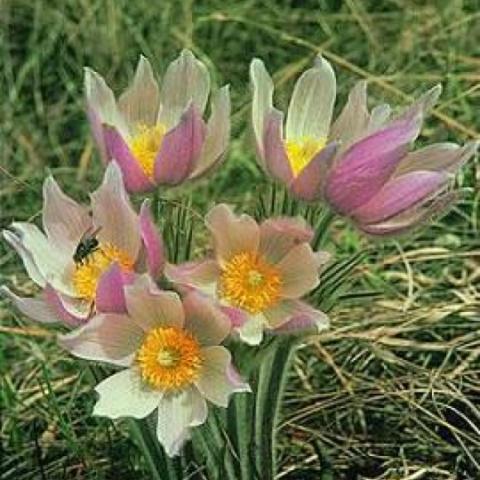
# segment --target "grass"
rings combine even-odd
[[[210,68],[216,85],[231,83],[233,98],[233,139],[227,164],[207,181],[166,194],[174,201],[190,196],[196,209],[204,210],[212,199],[234,201],[253,209],[258,191],[266,182],[254,162],[248,126],[248,64],[253,55],[265,59],[278,87],[277,104],[285,107],[294,79],[320,50],[333,63],[338,75],[341,101],[356,80],[367,78],[372,105],[386,101],[398,106],[438,82],[443,84],[445,92],[423,131],[420,143],[479,138],[480,58],[480,17],[477,0],[426,1],[402,0],[362,1],[260,0],[192,2],[135,0],[4,0],[0,5],[0,68],[2,84],[0,91],[0,222],[3,229],[15,218],[24,220],[38,217],[41,207],[41,182],[49,171],[76,198],[85,200],[102,175],[83,114],[82,66],[89,65],[105,75],[118,91],[131,75],[140,51],[162,70],[183,46],[191,48]],[[399,242],[371,243],[337,220],[326,246],[340,259],[371,246],[364,261],[353,271],[351,288],[341,293],[331,312],[333,328],[300,351],[287,389],[280,438],[281,475],[283,479],[388,480],[456,480],[480,478],[480,218],[479,158],[465,168],[456,183],[464,192],[461,202],[440,222]],[[94,399],[86,365],[68,358],[55,344],[54,335],[21,317],[2,300],[0,304],[2,440],[2,479],[70,479],[149,478],[124,426],[89,417]],[[0,245],[0,281],[28,294],[34,291],[18,259],[3,241]],[[195,228],[196,248],[202,248],[202,230]]]

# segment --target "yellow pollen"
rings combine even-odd
[[[198,377],[203,361],[199,343],[191,334],[176,327],[156,327],[148,333],[142,345],[137,353],[137,360],[143,380],[156,389],[171,391],[188,386]]]
[[[315,155],[325,147],[326,143],[326,138],[316,139],[309,137],[305,137],[298,140],[285,141],[285,146],[289,162],[293,172],[294,177],[298,176],[301,171],[308,165]]]
[[[99,278],[109,267],[113,262],[117,262],[123,271],[133,271],[134,263],[126,252],[109,243],[104,243],[99,245],[97,249],[92,252],[80,262],[76,264],[73,274],[73,284],[78,296],[91,302],[95,300],[96,289]]]
[[[219,293],[221,297],[232,305],[243,309],[253,314],[259,313],[272,306],[279,300],[282,283],[280,273],[277,268],[269,264],[255,252],[243,252],[233,256],[226,264],[222,270],[219,283]]]
[[[136,135],[131,140],[129,144],[130,150],[145,173],[148,177],[152,178],[154,173],[154,167],[155,159],[160,149],[166,130],[165,126],[161,124],[157,124],[157,125],[150,127],[143,125],[138,126]]]

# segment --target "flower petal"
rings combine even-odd
[[[59,246],[63,246],[73,254],[79,241],[84,233],[91,227],[92,222],[87,208],[79,204],[65,194],[60,188],[52,176],[50,176],[44,181],[43,188],[43,208],[42,217],[44,230],[51,241]]]
[[[282,296],[289,298],[299,298],[315,288],[319,284],[318,271],[315,254],[309,244],[303,243],[291,249],[289,253],[277,264],[277,268],[279,269],[282,281]]]
[[[132,153],[128,145],[124,139],[120,134],[115,127],[106,125],[103,128],[104,139],[109,158],[113,159],[115,164],[116,162],[121,170],[126,189],[130,192],[138,193],[151,191],[154,187],[152,180],[146,174]]]
[[[149,286],[143,283],[137,282],[135,284],[125,287],[125,292],[128,311],[132,321],[134,322],[146,332],[154,328],[161,326],[174,326],[179,328],[183,328],[185,317],[181,299],[177,293],[169,291],[161,291],[153,284]]]
[[[368,202],[357,209],[351,214],[355,221],[365,224],[381,222],[398,214],[425,200],[444,186],[448,180],[448,175],[444,173],[423,171],[417,171],[396,178],[388,182],[379,193]]]
[[[274,86],[271,78],[267,71],[263,62],[259,58],[254,58],[250,65],[250,77],[253,89],[252,110],[252,123],[259,155],[260,162],[264,165],[264,143],[265,121],[267,116],[272,109],[273,105],[272,101]]]
[[[116,419],[122,417],[131,417],[139,419],[144,418],[150,414],[158,405],[161,400],[161,395],[158,391],[148,388],[142,380],[138,372],[132,369],[125,369],[111,376],[104,380],[95,387],[96,392],[99,394],[99,398],[94,407],[93,415],[107,417],[111,419]]]
[[[187,110],[186,110],[177,126],[168,132],[163,139],[160,149],[155,160],[154,175],[156,183],[163,184],[176,185],[189,177],[193,170],[198,159],[204,143],[205,135],[205,125],[196,105],[192,102]]]
[[[102,185],[91,195],[92,199],[92,211],[95,225],[100,228],[98,234],[98,238],[103,242],[108,242],[125,251],[134,261],[138,255],[141,241],[140,237],[139,220],[131,205],[123,183],[121,170],[115,162],[110,162],[106,169]]]
[[[263,140],[264,156],[264,162],[267,172],[274,178],[288,185],[293,178],[293,173],[284,144],[283,137],[283,113],[275,109],[271,109],[265,120],[265,127]]]
[[[330,173],[327,180],[325,191],[326,198],[333,208],[343,214],[347,214],[370,200],[383,186],[404,156],[407,145],[415,139],[419,132],[421,117],[417,116],[413,119],[395,123],[386,128],[363,139],[351,146],[339,160],[337,165]]]
[[[159,110],[159,88],[154,76],[151,65],[146,57],[140,55],[133,81],[129,87],[120,97],[118,103],[119,108],[124,117],[131,127],[146,126],[155,125]]]
[[[150,200],[145,200],[142,204],[140,211],[140,231],[144,246],[145,246],[147,265],[149,273],[154,279],[159,277],[162,273],[165,265],[165,249],[162,237],[160,235],[152,218],[150,206],[151,204]]]
[[[205,138],[198,162],[189,179],[197,178],[207,173],[221,161],[227,148],[230,136],[230,121],[231,107],[230,100],[229,87],[228,85],[221,88],[213,97],[211,104],[211,113],[206,130]]]
[[[127,315],[117,314],[99,314],[94,317],[85,325],[66,335],[59,336],[59,343],[74,356],[87,360],[100,361],[122,366],[129,366],[134,358],[135,353],[142,341],[144,333]]]
[[[206,216],[206,225],[213,237],[216,255],[219,262],[227,261],[235,254],[249,251],[253,252],[257,251],[259,244],[259,227],[253,218],[245,214],[238,216],[225,204],[219,204],[211,209]]]
[[[245,310],[235,307],[223,305],[220,307],[223,313],[228,316],[232,328],[239,328],[243,326],[249,319],[249,317]]]
[[[231,364],[231,354],[227,349],[221,346],[211,346],[202,349],[203,363],[201,372],[199,378],[194,382],[199,390],[208,400],[216,405],[226,408],[231,394],[241,391],[248,391],[245,385],[241,386],[231,381],[229,375],[228,371]]]
[[[198,426],[204,423],[208,414],[207,404],[196,388],[190,388],[174,394],[163,395],[159,404],[158,413],[157,435],[158,439],[163,446],[168,456],[173,456],[178,455],[183,445],[190,437],[190,427]]]
[[[367,132],[369,134],[373,133],[380,129],[384,127],[389,118],[391,113],[391,109],[390,105],[386,104],[382,104],[373,108],[368,121]]]
[[[191,331],[200,344],[205,346],[218,345],[226,338],[230,331],[231,325],[228,316],[207,297],[199,293],[191,292],[183,298],[183,305],[185,312],[185,329]]]
[[[192,102],[201,116],[204,112],[210,90],[210,77],[208,71],[203,63],[195,58],[192,52],[186,49],[181,52],[180,56],[169,65],[164,77],[160,96],[162,105],[159,115],[159,122],[169,128],[175,127],[178,123],[182,115],[190,103]]]
[[[422,119],[434,106],[437,102],[442,92],[442,88],[441,84],[437,84],[437,85],[430,89],[422,95],[414,102],[408,107],[405,110],[402,114],[397,117],[395,121],[408,120],[416,117],[420,115]]]
[[[289,188],[295,196],[307,201],[312,201],[322,197],[327,177],[327,172],[331,166],[337,150],[337,143],[331,143],[317,153],[313,158],[291,183]]]
[[[220,271],[218,264],[215,260],[205,260],[198,262],[188,262],[177,265],[167,263],[165,267],[165,275],[171,282],[190,288],[198,289],[202,291],[214,292],[215,288]]]
[[[336,92],[336,83],[335,74],[329,62],[320,56],[318,56],[313,67],[304,72],[297,81],[292,95],[288,111],[286,125],[286,136],[287,140],[293,140],[305,138],[327,138],[329,132]]]
[[[314,234],[313,230],[302,217],[293,218],[287,217],[266,219],[260,226],[260,243],[259,252],[271,263],[277,263],[295,246],[301,243],[309,243],[313,238]]]
[[[76,327],[87,322],[91,314],[90,307],[77,299],[63,295],[58,292],[49,284],[47,284],[43,292],[43,296],[46,302],[54,313],[57,319],[70,327]]]
[[[113,263],[100,277],[97,286],[96,290],[95,307],[97,312],[114,313],[127,313],[124,289],[124,285],[126,284],[126,280],[123,275],[120,267],[117,263]]]
[[[244,322],[241,326],[235,329],[239,336],[241,340],[249,345],[259,345],[263,338],[263,332],[266,325],[266,319],[262,313],[257,315],[249,315],[248,320]]]

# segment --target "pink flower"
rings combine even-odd
[[[228,85],[223,87],[212,96],[211,115],[207,125],[202,118],[210,92],[210,77],[204,64],[195,58],[190,51],[185,50],[168,67],[160,90],[150,64],[144,56],[140,57],[133,82],[117,101],[102,77],[91,69],[85,69],[85,85],[88,115],[94,137],[104,161],[115,160],[121,168],[127,189],[131,192],[144,192],[153,190],[157,185],[176,185],[188,179],[194,179],[208,172],[221,161],[229,140],[230,130],[230,102]]]
[[[218,406],[227,407],[230,395],[236,392],[250,392],[248,384],[244,383],[232,365],[230,352],[220,344],[228,335],[230,328],[228,317],[203,297],[191,292],[182,302],[176,293],[160,291],[145,278],[139,278],[135,284],[125,287],[127,314],[101,314],[96,316],[85,326],[61,338],[60,343],[75,356],[90,360],[107,362],[124,368],[101,382],[96,388],[99,398],[94,408],[94,414],[115,419],[121,417],[145,418],[156,410],[158,414],[157,433],[158,439],[169,456],[177,455],[185,441],[189,438],[191,428],[203,424],[209,414],[206,400]]]
[[[29,277],[43,290],[37,298],[19,297],[5,286],[1,286],[1,292],[10,298],[19,310],[27,316],[39,322],[52,323],[60,321],[70,326],[78,325],[87,321],[95,311],[120,312],[126,311],[123,285],[131,282],[136,274],[147,271],[154,277],[159,276],[163,269],[164,258],[163,245],[151,219],[148,201],[143,202],[139,216],[134,212],[124,188],[121,171],[115,163],[111,163],[106,170],[102,185],[91,196],[91,215],[88,208],[65,195],[51,176],[44,181],[43,232],[33,223],[14,222],[9,230],[3,230],[4,239],[20,254]]]
[[[328,326],[328,319],[324,313],[314,309],[299,299],[318,286],[319,268],[330,258],[326,252],[314,252],[309,244],[313,236],[312,230],[300,219],[285,218],[269,219],[259,225],[248,215],[236,216],[227,205],[222,204],[213,208],[206,217],[206,225],[213,238],[215,258],[176,266],[167,263],[165,270],[166,277],[187,291],[194,290],[215,299],[229,316],[241,339],[250,344],[260,344],[265,330],[275,333],[316,328],[323,329]]]
[[[262,62],[255,58],[250,66],[253,86],[252,120],[256,137],[259,161],[268,174],[287,185],[293,196],[310,201],[323,199],[338,213],[351,219],[359,229],[371,235],[399,234],[421,223],[433,215],[444,210],[456,197],[454,193],[447,191],[452,175],[476,152],[477,142],[471,142],[462,147],[452,143],[435,144],[410,153],[408,148],[418,136],[425,114],[435,103],[441,91],[440,85],[431,89],[400,115],[390,120],[390,105],[379,105],[369,112],[367,106],[366,82],[360,82],[352,89],[345,107],[335,122],[330,126],[336,93],[335,75],[328,61],[318,56],[314,66],[302,74],[296,83],[288,111],[285,137],[283,133],[283,114],[272,105],[273,83]]]

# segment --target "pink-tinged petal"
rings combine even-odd
[[[47,284],[43,292],[43,296],[46,302],[59,321],[70,327],[76,327],[87,322],[90,315],[90,307],[80,308],[79,309],[75,299],[60,295],[51,285]]]
[[[65,194],[60,188],[52,176],[48,176],[43,185],[43,208],[42,217],[44,230],[51,241],[57,245],[61,246],[65,245],[73,254],[77,245],[81,238],[88,230],[93,225],[87,208],[79,204]]]
[[[123,417],[144,418],[153,412],[158,405],[161,399],[161,393],[148,387],[137,370],[130,368],[121,371],[112,375],[101,382],[94,388],[99,395],[99,398],[93,410],[93,415],[98,416],[104,416],[111,419],[115,419]]]
[[[100,187],[91,195],[92,199],[92,211],[95,226],[99,228],[98,237],[101,242],[108,242],[125,251],[134,261],[137,257],[140,249],[141,241],[139,223],[139,219],[132,206],[125,190],[121,171],[118,165],[114,162],[110,162],[106,169],[103,181]]]
[[[315,254],[309,244],[303,243],[291,249],[289,253],[276,265],[279,270],[282,282],[282,296],[288,298],[299,298],[315,288],[319,284],[318,271]]]
[[[183,305],[185,312],[185,329],[191,331],[200,344],[206,346],[218,345],[225,339],[230,332],[231,326],[230,321],[228,316],[206,296],[196,292],[191,292],[183,298]]]
[[[281,218],[276,218],[265,220],[260,226],[260,243],[259,252],[271,263],[277,263],[295,246],[301,243],[308,243],[313,239],[314,235],[313,230],[302,217],[294,218],[285,217]]]
[[[136,126],[140,125],[149,126],[155,125],[159,110],[159,88],[154,76],[152,68],[147,58],[142,55],[140,55],[135,74],[132,84],[128,88],[120,97],[118,103],[119,109],[130,126]]]
[[[363,224],[378,223],[394,216],[414,206],[420,202],[424,201],[445,185],[449,178],[447,174],[443,173],[423,171],[418,171],[403,175],[388,182],[378,194],[351,214],[355,221]]]
[[[420,115],[423,118],[434,106],[437,102],[442,92],[442,86],[438,84],[426,92],[422,95],[414,102],[399,116],[394,120],[395,122],[407,119],[408,120],[416,117]]]
[[[192,102],[189,107],[182,116],[180,123],[167,133],[164,138],[155,160],[154,176],[157,183],[162,184],[175,185],[180,183],[189,177],[193,170],[198,159],[204,143],[206,126],[196,106]]]
[[[103,273],[99,279],[96,290],[95,307],[97,312],[110,313],[126,313],[126,304],[124,290],[124,286],[128,280],[123,275],[120,266],[116,263],[114,263]]]
[[[28,275],[35,283],[41,287],[43,287],[47,284],[44,276],[36,264],[32,254],[23,244],[19,236],[8,230],[3,230],[2,233],[4,238],[9,245],[14,248],[21,258]]]
[[[267,172],[276,179],[284,183],[289,184],[293,178],[293,174],[284,144],[283,135],[283,113],[275,109],[271,109],[265,120],[265,126],[263,139],[264,155],[264,161]]]
[[[326,182],[327,173],[331,166],[337,150],[337,143],[331,143],[317,153],[313,158],[301,172],[294,178],[289,187],[294,196],[307,201],[312,201],[323,197],[324,186]]]
[[[137,193],[150,191],[155,187],[153,183],[145,173],[136,159],[133,155],[129,147],[116,128],[107,125],[103,127],[105,143],[109,157],[115,161],[121,169],[126,189],[130,192]]]
[[[15,306],[22,314],[35,321],[42,323],[55,323],[60,321],[58,317],[45,300],[44,295],[35,298],[23,297],[18,296],[5,286],[0,286],[0,294],[10,299]]]
[[[258,158],[262,166],[265,168],[264,155],[264,143],[265,121],[267,116],[272,109],[273,105],[272,101],[274,86],[272,80],[265,67],[263,62],[259,58],[254,58],[250,65],[250,77],[253,90],[252,107],[252,122],[258,153]]]
[[[162,274],[165,264],[165,249],[162,237],[160,235],[152,218],[150,207],[150,201],[145,200],[142,205],[140,211],[140,227],[141,235],[145,248],[148,271],[153,278],[157,278]]]
[[[277,334],[298,333],[313,331],[317,332],[329,328],[329,320],[326,314],[313,308],[305,302],[294,300],[284,300],[264,313],[272,332]]]
[[[367,225],[357,224],[357,227],[365,233],[375,237],[387,237],[403,235],[415,228],[423,225],[431,221],[435,218],[444,213],[458,200],[458,196],[457,192],[447,192],[440,195],[426,206],[415,207],[404,212],[386,221],[375,224],[371,224]]]
[[[199,115],[203,115],[210,91],[210,77],[208,71],[203,63],[195,58],[195,56],[188,50],[183,50],[177,59],[172,62],[168,67],[163,80],[161,92],[161,101],[162,107],[159,113],[159,122],[170,128],[174,127],[179,121],[184,112],[191,102],[199,113]]]
[[[287,115],[286,128],[286,140],[297,140],[305,138],[327,138],[329,132],[330,126],[336,94],[336,81],[335,74],[329,62],[320,56],[318,56],[313,67],[305,71],[296,82],[289,106]]]
[[[107,124],[116,127],[123,136],[128,136],[129,131],[125,120],[118,110],[114,95],[110,88],[107,85],[103,77],[93,70],[89,68],[85,68],[84,84],[87,106],[87,111],[91,112],[95,112],[95,121],[99,120],[103,124]]]
[[[188,262],[178,265],[170,264],[166,264],[164,273],[167,279],[172,282],[188,288],[198,289],[202,290],[205,286],[210,291],[214,285],[216,285],[220,270],[216,261],[212,260],[206,260],[198,262]]]
[[[332,126],[330,134],[330,138],[340,142],[343,149],[361,136],[367,127],[369,119],[369,114],[367,104],[367,82],[363,80],[356,83],[349,93],[348,99],[343,109],[337,119]]]
[[[70,333],[59,337],[59,344],[75,356],[87,360],[100,361],[121,366],[129,366],[132,362],[135,356],[136,351],[140,346],[143,339],[144,333],[128,316],[119,314],[101,314],[94,317],[85,325],[75,330]]]
[[[199,178],[207,173],[221,162],[228,145],[230,134],[230,119],[231,107],[230,102],[229,85],[222,87],[214,96],[211,105],[211,115],[207,125],[205,139],[198,162],[189,179]]]
[[[453,143],[446,143],[434,144],[410,153],[403,159],[395,172],[394,176],[397,177],[412,172],[423,170],[454,173],[472,157],[476,153],[479,143],[477,140],[466,144],[462,147]]]
[[[405,154],[408,144],[414,140],[419,133],[421,118],[418,116],[411,120],[394,123],[387,128],[371,135],[361,140],[349,148],[338,162],[338,164],[330,173],[327,180],[325,191],[326,198],[333,208],[340,213],[348,214],[370,200],[383,186],[392,174]]]
[[[228,306],[220,306],[222,312],[227,315],[230,321],[232,328],[239,328],[243,326],[249,319],[248,314],[243,310],[239,308]]]
[[[56,289],[68,295],[75,296],[76,293],[72,284],[71,277],[72,269],[74,264],[71,251],[68,245],[63,243],[59,244],[54,244],[48,240],[44,234],[33,224],[22,222],[13,222],[11,227],[16,237],[7,234],[8,239],[13,240],[12,246],[16,244],[20,241],[24,249],[28,251],[42,277]]]
[[[260,233],[258,225],[253,218],[245,214],[238,216],[225,204],[219,204],[211,209],[205,217],[206,225],[213,237],[216,256],[220,262],[227,261],[236,254],[243,252],[253,252],[257,251],[259,245]]]
[[[140,281],[129,286],[125,287],[127,309],[132,322],[139,326],[143,331],[147,332],[156,327],[169,326],[174,326],[178,328],[183,328],[185,317],[184,311],[181,300],[178,294],[174,292],[159,290],[155,285]]]
[[[208,414],[208,409],[205,400],[199,392],[197,388],[193,387],[175,393],[165,394],[161,397],[158,408],[157,438],[164,448],[168,456],[172,457],[179,454],[183,445],[190,437],[190,428],[201,425],[205,422]]]
[[[373,108],[370,117],[368,121],[368,125],[366,130],[369,135],[384,127],[389,119],[391,113],[391,109],[390,105],[386,104],[382,104]]]
[[[87,105],[86,112],[90,127],[91,133],[97,146],[103,164],[107,164],[110,159],[108,154],[104,136],[104,127],[102,123],[101,118],[99,114],[93,106]]]
[[[208,400],[216,405],[226,408],[228,405],[230,395],[236,392],[239,387],[231,382],[227,372],[231,363],[231,354],[227,349],[221,346],[211,346],[202,349],[203,364],[199,377],[195,382],[195,384],[199,390]],[[243,387],[241,391],[246,391]]]

